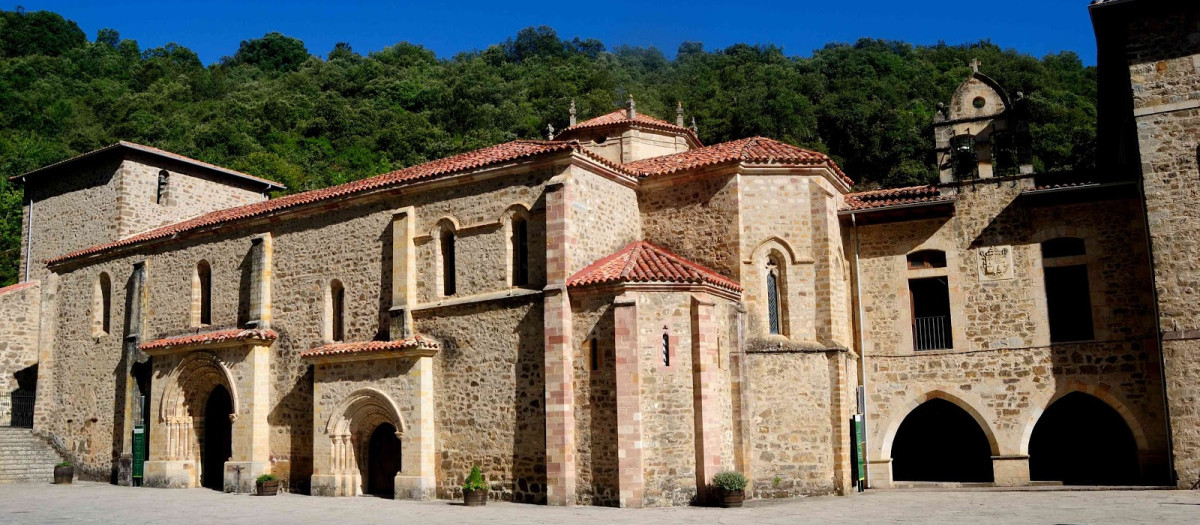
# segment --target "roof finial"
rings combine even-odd
[[[678,101],[676,111],[676,126],[680,127],[684,127],[684,112],[681,101]]]
[[[698,136],[699,132],[694,115],[691,119],[691,124],[690,128],[694,134]]]
[[[547,129],[548,129],[547,138],[549,140],[554,140],[555,133],[555,129],[552,124],[548,124]]]
[[[970,64],[973,70],[973,73],[979,73],[979,67],[981,63],[977,58],[973,58]]]
[[[569,112],[569,126],[576,126],[576,108],[575,101],[573,98],[570,103]]]
[[[630,121],[636,119],[636,112],[634,98],[631,92],[628,97],[627,106],[627,117]]]

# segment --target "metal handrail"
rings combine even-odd
[[[948,323],[947,316],[931,316],[929,317],[918,317],[914,319],[913,328],[914,345],[916,350],[935,350],[951,348],[947,327]]]

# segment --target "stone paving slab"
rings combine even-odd
[[[69,486],[24,484],[0,486],[0,524],[83,523],[109,523],[115,525],[150,523],[192,524],[241,523],[260,525],[267,523],[436,523],[557,524],[570,523],[639,524],[690,523],[721,524],[750,523],[784,523],[861,524],[865,523],[994,524],[1200,524],[1200,492],[1171,490],[1141,491],[1032,491],[1028,492],[948,491],[874,491],[851,497],[820,497],[754,502],[744,509],[677,508],[623,509],[588,507],[552,507],[492,502],[482,508],[467,508],[450,501],[419,502],[395,501],[373,498],[322,498],[288,494],[272,497],[224,494],[208,490],[126,488],[97,483],[79,483]]]

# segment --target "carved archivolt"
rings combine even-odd
[[[167,460],[180,460],[193,459],[199,453],[194,429],[195,418],[203,416],[202,411],[207,398],[216,386],[223,386],[230,394],[233,410],[229,416],[232,422],[239,412],[239,397],[231,374],[215,354],[199,350],[184,358],[167,377],[167,386],[160,405],[160,421],[165,428],[167,439]]]

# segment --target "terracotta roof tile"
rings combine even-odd
[[[583,151],[577,142],[520,140],[492,146],[348,183],[213,212],[131,236],[120,240],[83,249],[48,260],[49,265],[119,247],[172,236],[182,233],[235,220],[249,218],[316,202],[392,186],[397,186],[417,181],[551,152],[572,150]]]
[[[126,141],[120,141],[109,146],[75,156],[40,168],[21,175],[10,177],[10,181],[33,176],[55,168],[63,166],[79,160],[122,148],[135,150],[154,155],[172,159],[218,172],[238,178],[249,180],[269,186],[269,189],[285,189],[285,186],[277,182],[219,166],[153,147]]]
[[[560,136],[577,130],[590,129],[627,124],[634,124],[654,129],[683,133],[689,136],[698,144],[702,144],[697,135],[689,128],[683,127],[637,112],[634,119],[628,119],[627,109],[620,109],[606,114],[580,122],[561,131]]]
[[[844,209],[851,210],[861,210],[927,202],[950,201],[955,199],[951,196],[943,196],[936,186],[928,185],[859,192],[846,195]]]
[[[236,328],[225,330],[176,336],[160,339],[139,345],[140,349],[144,351],[184,346],[189,346],[255,339],[267,341],[274,341],[279,336],[274,330],[248,329]]]
[[[624,165],[624,168],[642,177],[667,174],[731,162],[774,163],[792,165],[823,165],[829,167],[849,186],[854,184],[830,157],[822,153],[805,149],[764,137],[752,137],[699,148],[684,152],[641,160]]]
[[[11,285],[6,287],[0,288],[0,295],[21,290],[35,286],[40,282],[37,281],[26,281],[28,282],[19,283]]]
[[[712,270],[672,253],[665,249],[645,241],[637,241],[583,269],[570,278],[567,283],[571,287],[632,282],[641,283],[683,283],[708,284],[730,291],[741,292],[742,288],[738,283],[724,277]]]
[[[394,341],[373,341],[329,344],[310,350],[301,352],[300,357],[307,358],[348,355],[355,355],[414,349],[424,349],[435,350],[439,349],[441,344],[418,334],[406,339]]]

